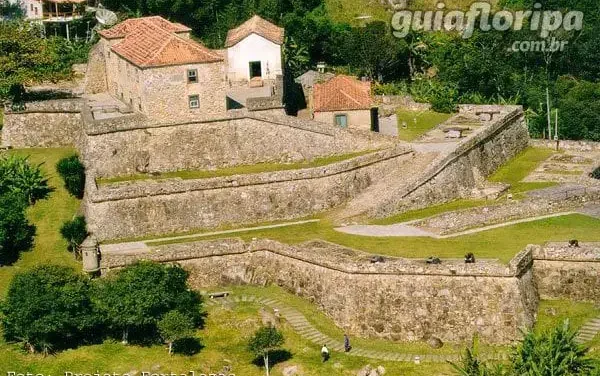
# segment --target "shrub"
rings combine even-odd
[[[127,344],[130,332],[144,337],[148,341],[148,336],[157,333],[157,324],[167,312],[175,310],[189,317],[197,328],[203,324],[203,316],[201,312],[201,299],[197,293],[188,289],[187,282],[188,273],[179,266],[170,266],[147,261],[142,261],[121,270],[114,275],[99,281],[94,294],[94,300],[99,310],[107,320],[107,324],[115,331],[120,331],[122,335],[122,342]]]
[[[76,257],[79,258],[78,247],[85,239],[88,235],[85,217],[81,216],[76,216],[73,220],[65,222],[60,229],[60,232],[63,238],[68,242],[70,251],[75,253]]]
[[[29,250],[33,244],[35,232],[35,227],[29,223],[25,216],[26,202],[22,195],[15,193],[7,193],[0,196],[0,266],[10,264],[17,260],[21,251]]]
[[[93,313],[91,302],[89,298],[89,285],[87,279],[70,268],[59,266],[45,265],[17,274],[10,283],[7,296],[1,307],[2,315],[1,319],[5,338],[10,341],[18,341],[23,343],[30,352],[42,351],[45,353],[62,348],[74,346],[81,342],[96,324],[96,317]]]
[[[38,200],[46,198],[52,189],[48,186],[48,181],[44,176],[41,170],[42,164],[33,167],[29,162],[28,157],[24,157],[5,153],[0,155],[0,195],[9,192],[20,193],[25,197],[29,204],[33,204]]]
[[[161,337],[168,345],[169,356],[173,351],[173,343],[176,341],[192,337],[193,335],[194,324],[192,319],[186,315],[176,310],[168,311],[157,324]]]
[[[78,156],[74,155],[62,159],[57,163],[56,168],[63,179],[65,184],[65,187],[70,194],[80,199],[83,198],[85,186],[85,169]]]

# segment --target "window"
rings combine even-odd
[[[199,108],[199,95],[192,95],[188,97],[188,100],[189,108]]]
[[[187,70],[187,77],[188,83],[197,83],[198,81],[197,73],[197,69],[191,69]]]
[[[348,126],[347,121],[347,115],[343,114],[336,114],[335,117],[335,125],[342,128],[346,128]]]

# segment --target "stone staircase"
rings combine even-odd
[[[583,344],[592,341],[600,332],[600,316],[596,318],[591,320],[584,325],[579,331],[576,339],[578,343]]]
[[[339,209],[330,213],[329,218],[333,223],[338,225],[344,223],[355,221],[362,217],[367,216],[381,206],[386,204],[389,200],[391,195],[395,195],[405,191],[410,184],[419,178],[421,173],[425,171],[427,167],[438,155],[438,153],[415,153],[413,159],[408,161],[392,170],[384,178],[372,185],[352,199]]]
[[[232,306],[238,303],[248,302],[278,310],[280,314],[292,328],[296,332],[302,337],[319,346],[326,344],[330,350],[337,352],[344,352],[344,347],[342,339],[338,340],[330,337],[317,330],[306,318],[301,312],[274,299],[259,297],[249,295],[233,296],[229,295],[222,298],[206,299],[205,304],[210,307],[223,306]],[[460,358],[460,354],[427,354],[407,353],[383,351],[372,350],[353,346],[352,350],[345,354],[349,356],[391,361],[404,362],[413,362],[418,357],[420,362],[435,363],[457,362]],[[499,351],[492,353],[487,353],[481,357],[487,360],[507,360],[509,355],[505,352]]]

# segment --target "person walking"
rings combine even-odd
[[[344,346],[345,352],[349,352],[350,351],[352,347],[351,347],[349,338],[347,334],[344,334]]]
[[[324,344],[321,350],[322,361],[325,362],[329,359],[329,351],[326,345]]]

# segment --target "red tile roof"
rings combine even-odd
[[[314,85],[313,92],[314,97],[313,110],[316,112],[322,112],[348,110],[358,110],[369,109],[372,107],[371,86],[371,82],[363,82],[349,76],[339,75],[323,83],[318,83]]]
[[[111,47],[112,51],[140,68],[155,67],[200,63],[209,63],[225,60],[221,54],[202,45],[192,40],[178,36],[174,30],[185,30],[159,17],[138,18],[124,26],[118,25],[106,31],[117,28],[113,35],[119,33],[125,35],[123,39]]]
[[[126,20],[108,29],[98,31],[101,36],[107,39],[112,39],[123,38],[137,28],[141,24],[151,24],[173,33],[188,32],[192,30],[188,27],[179,23],[173,23],[159,16],[149,16],[151,17],[132,18]]]
[[[284,40],[284,29],[277,26],[270,22],[265,20],[259,16],[255,15],[238,27],[228,31],[225,47],[231,47],[252,34],[256,34],[279,45],[283,44]]]

